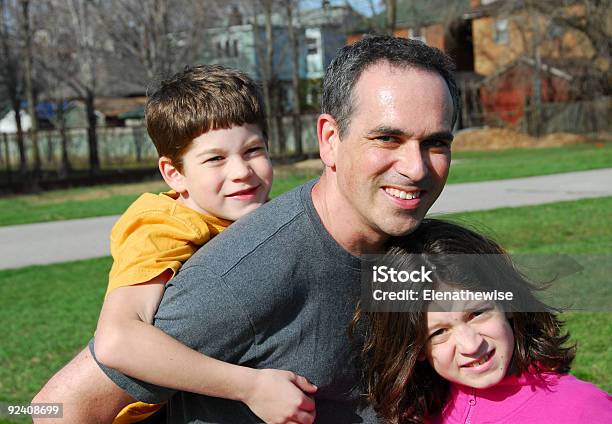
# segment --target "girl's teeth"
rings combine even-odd
[[[484,364],[490,357],[490,353],[486,355],[480,360],[471,364],[470,363],[470,367],[475,367]]]

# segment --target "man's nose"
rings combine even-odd
[[[422,181],[427,175],[429,171],[426,162],[427,158],[418,141],[412,140],[406,143],[400,148],[399,155],[396,162],[396,171],[414,182]]]
[[[459,352],[464,355],[477,355],[481,349],[484,342],[484,339],[480,333],[469,325],[463,325],[456,328],[454,336],[456,345]]]
[[[241,158],[236,158],[230,162],[229,167],[229,175],[232,180],[242,180],[250,176],[252,169],[249,163]]]

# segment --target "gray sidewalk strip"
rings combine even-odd
[[[605,169],[549,175],[514,179],[447,185],[439,198],[431,209],[430,213],[440,214],[494,209],[508,207],[525,206],[598,197],[612,196],[612,168]]]
[[[585,171],[524,178],[448,185],[429,213],[437,215],[441,214],[533,205],[598,197],[612,196],[612,168],[599,170]],[[106,256],[110,255],[109,246],[109,233],[118,216],[101,217],[12,226],[0,227],[0,269],[8,269],[36,265],[41,265]]]

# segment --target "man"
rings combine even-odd
[[[369,37],[342,49],[328,69],[323,86],[322,114],[317,123],[320,154],[326,168],[320,179],[293,190],[254,211],[196,253],[169,284],[157,314],[155,325],[190,347],[222,360],[256,368],[286,369],[304,376],[319,388],[315,397],[318,422],[377,422],[374,412],[361,402],[361,365],[356,359],[346,332],[360,293],[360,255],[384,251],[386,240],[413,232],[441,192],[448,174],[453,126],[458,113],[458,94],[447,57],[417,41],[388,37]],[[85,352],[50,382],[34,401],[64,402],[64,413],[73,423],[83,419],[107,421],[131,398],[120,392],[97,368]],[[169,391],[140,382],[105,368],[103,372],[132,396],[148,402],[168,401],[168,422],[257,422],[256,417],[240,402]],[[62,388],[71,381],[78,387],[88,387],[78,395]]]

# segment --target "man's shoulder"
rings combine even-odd
[[[280,254],[282,250],[291,249],[291,245],[301,245],[303,238],[299,234],[306,234],[302,230],[312,225],[307,213],[310,191],[314,182],[311,181],[279,196],[237,221],[221,234],[213,239],[198,251],[183,267],[204,265],[216,273],[223,274],[248,255],[260,255],[262,250],[264,255]]]

